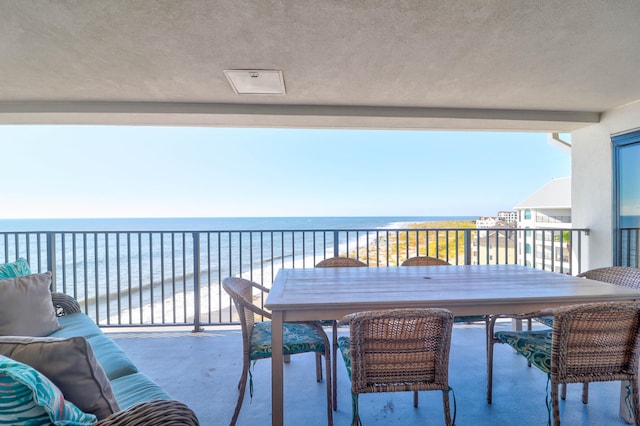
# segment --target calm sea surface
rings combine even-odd
[[[401,227],[408,223],[415,223],[448,220],[476,220],[477,216],[390,216],[386,217],[285,217],[243,218],[116,218],[94,219],[0,219],[0,232],[27,231],[216,231],[239,230],[295,230],[318,229],[370,229],[396,227]]]

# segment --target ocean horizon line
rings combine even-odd
[[[445,215],[439,216],[283,216],[239,217],[171,217],[161,218],[157,217],[145,218],[62,218],[40,219],[0,219],[0,232],[43,232],[48,231],[69,232],[94,231],[98,232],[123,231],[230,231],[331,229],[370,229],[383,228],[395,223],[402,224],[456,220],[476,220],[481,216]]]

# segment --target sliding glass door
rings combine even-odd
[[[640,229],[640,131],[612,138],[613,146],[614,200],[614,246],[616,250],[614,260],[616,265],[640,267],[639,260],[640,247],[639,243]]]

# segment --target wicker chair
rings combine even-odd
[[[441,259],[427,256],[414,256],[416,257],[411,257],[402,262],[400,266],[432,266],[447,265],[451,264]]]
[[[438,266],[451,265],[451,264],[441,259],[427,256],[417,256],[415,257],[411,257],[402,262],[400,266]],[[489,316],[478,315],[480,316],[459,316],[455,317],[455,323],[463,323],[484,322],[486,330],[488,330]]]
[[[271,357],[272,352],[271,339],[271,321],[255,322],[256,315],[270,319],[272,314],[253,304],[253,292],[254,288],[268,294],[269,289],[251,281],[240,278],[228,277],[223,280],[223,286],[226,292],[231,296],[239,316],[242,328],[243,346],[243,368],[241,377],[238,384],[239,394],[234,413],[230,425],[235,425],[242,405],[251,361]],[[329,371],[331,364],[330,348],[328,338],[320,325],[316,322],[298,322],[294,323],[283,323],[283,354],[288,355],[310,352],[316,352],[316,377],[318,382],[322,380],[322,369],[320,361],[321,355],[325,355],[326,362],[327,412],[329,426],[333,423],[331,396],[332,389]]]
[[[321,261],[316,264],[315,267],[323,268],[334,267],[365,267],[369,265],[359,260],[354,258],[342,257],[331,257],[333,258],[328,258]]]
[[[581,273],[575,276],[600,281],[636,289],[640,288],[640,269],[636,268],[619,266],[613,266],[594,269]],[[549,327],[553,327],[553,318],[550,316],[534,318]]]
[[[338,339],[337,330],[338,322],[334,320],[325,320],[320,323],[332,327],[332,355],[333,359],[332,370],[333,396],[333,409],[337,411],[337,361]],[[322,260],[314,266],[320,268],[347,267],[367,267],[367,264],[354,258],[342,257],[333,257]]]
[[[443,394],[443,402],[446,425],[452,425],[449,402],[448,368],[453,316],[450,311],[443,309],[398,309],[393,310],[354,313],[345,317],[342,321],[350,325],[350,337],[340,337],[339,344],[352,385],[352,406],[353,414],[352,425],[361,425],[358,409],[358,395],[364,393],[414,391],[414,406],[418,406],[417,391],[441,390]]]
[[[613,302],[576,305],[547,310],[540,313],[553,316],[553,330],[531,331],[507,331],[495,333],[496,341],[508,344],[538,368],[549,375],[551,383],[551,394],[554,426],[560,425],[558,394],[558,384],[630,380],[632,388],[632,398],[628,409],[633,411],[636,425],[640,426],[640,413],[638,385],[638,365],[640,353],[640,302]],[[488,400],[491,400],[492,382],[492,371],[490,367],[488,377]],[[492,318],[491,325],[496,324]]]
[[[640,269],[636,268],[619,266],[606,267],[594,269],[578,274],[577,277],[581,277],[636,289],[640,289]],[[553,327],[553,316],[543,316],[534,318],[538,321],[551,328]],[[588,381],[583,384],[582,403],[588,404]],[[566,400],[566,385],[562,385],[561,398]],[[531,330],[531,324],[529,324],[529,330]]]

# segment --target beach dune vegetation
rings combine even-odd
[[[452,264],[464,264],[465,229],[476,229],[476,224],[474,220],[453,220],[451,221],[440,221],[416,223],[408,225],[405,229],[399,230],[392,229],[380,231],[377,237],[358,250],[358,259],[372,266],[394,266],[399,265],[409,257],[420,256],[431,256],[447,261]],[[380,259],[377,265],[370,263]]]

